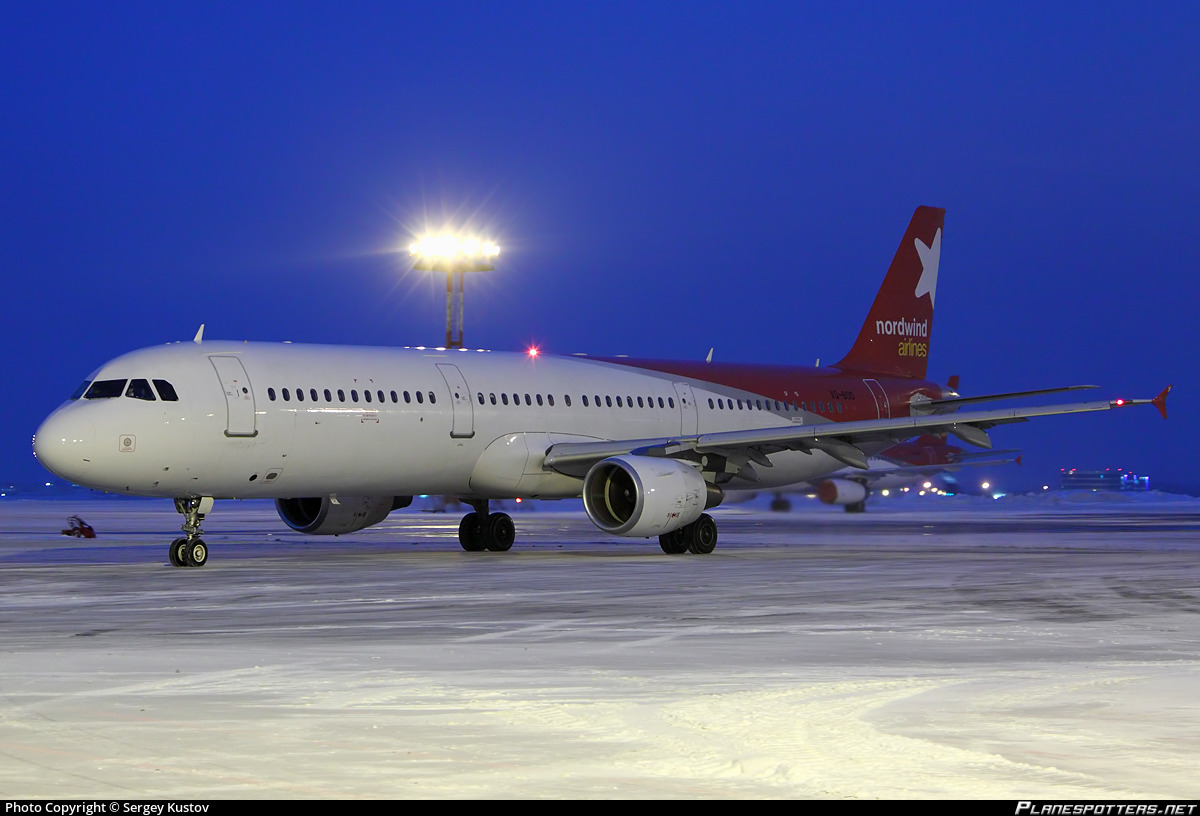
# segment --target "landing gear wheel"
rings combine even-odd
[[[771,502],[769,508],[773,512],[789,512],[791,508],[791,504],[789,500],[780,496],[776,496]]]
[[[865,512],[865,500],[851,504],[845,505],[845,512],[850,513],[860,513]]]
[[[510,516],[504,513],[492,513],[487,519],[484,540],[486,549],[490,551],[507,551],[511,549],[515,540],[515,526]]]
[[[685,553],[689,549],[684,534],[683,529],[681,528],[659,536],[660,546],[663,552],[670,555],[676,555]]]
[[[472,512],[467,514],[462,518],[459,528],[459,538],[460,544],[464,550],[472,552],[484,551],[485,547],[483,526],[480,522],[480,517],[478,513]]]
[[[169,547],[168,555],[171,565],[175,567],[182,567],[187,566],[185,558],[185,549],[188,542],[186,538],[177,538]]]
[[[717,528],[714,520],[708,514],[702,514],[699,519],[683,528],[687,550],[694,554],[708,554],[714,550],[717,542]]]
[[[208,559],[208,551],[205,542],[198,538],[185,543],[184,549],[184,559],[187,566],[192,567],[201,567],[205,565]]]

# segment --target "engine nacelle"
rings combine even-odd
[[[665,458],[631,455],[607,458],[593,466],[585,476],[583,488],[583,501],[588,516],[599,529],[609,534],[632,537],[651,537],[671,532],[698,519],[705,509],[720,503],[722,495],[718,488],[708,486],[698,470],[683,462]]]
[[[279,516],[292,529],[303,533],[317,535],[338,535],[363,529],[381,522],[393,510],[408,506],[412,500],[410,496],[398,497],[388,496],[370,497],[324,496],[308,498],[277,499],[275,503]]]
[[[857,504],[865,501],[869,494],[868,488],[860,482],[844,479],[827,479],[818,484],[817,495],[820,500],[827,504],[848,505]]]

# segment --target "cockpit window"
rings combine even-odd
[[[70,400],[77,400],[81,398],[91,384],[91,381],[86,380],[70,395]]]
[[[174,388],[168,381],[160,379],[154,379],[153,383],[158,392],[160,398],[164,401],[178,401],[178,396]]]
[[[130,381],[125,393],[126,397],[149,401],[154,401],[156,397],[147,380],[143,379],[134,379]]]
[[[86,392],[84,396],[85,399],[103,399],[116,398],[122,396],[127,380],[121,379],[119,380],[98,380],[93,383]]]

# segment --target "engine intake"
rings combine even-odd
[[[625,455],[606,459],[593,466],[585,476],[583,488],[583,501],[588,516],[599,529],[609,534],[632,537],[651,537],[676,530],[698,519],[705,509],[719,504],[723,495],[718,487],[709,486],[696,468],[677,460],[645,456]]]
[[[293,530],[312,535],[337,535],[356,531],[379,523],[393,510],[408,506],[413,498],[406,496],[360,497],[324,496],[307,498],[277,499],[275,503],[279,516]]]

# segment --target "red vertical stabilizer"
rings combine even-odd
[[[836,366],[846,371],[918,379],[925,379],[929,350],[945,209],[921,206],[917,208],[852,349]]]

